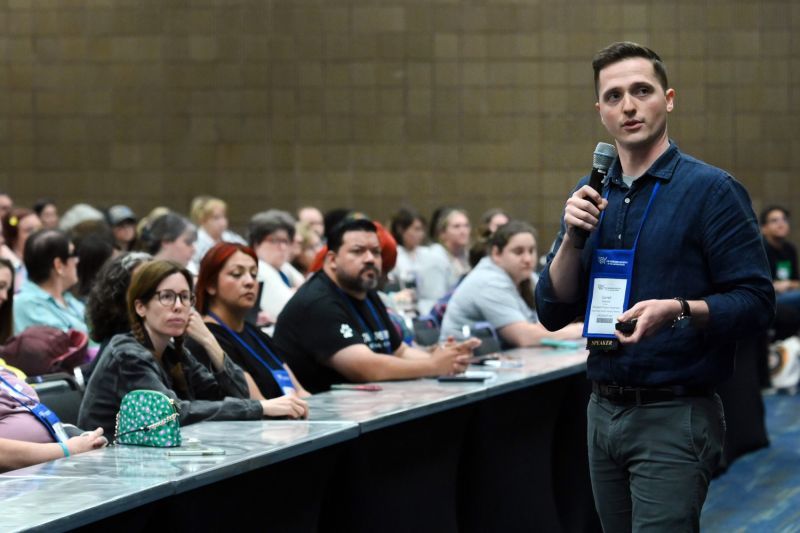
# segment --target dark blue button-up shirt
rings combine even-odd
[[[748,194],[738,182],[725,172],[684,154],[672,143],[668,150],[629,188],[623,183],[618,158],[610,169],[604,186],[609,203],[604,215],[602,233],[593,232],[581,256],[581,274],[574,282],[579,284],[582,298],[574,303],[555,300],[549,272],[552,259],[563,239],[565,228],[562,216],[561,230],[536,289],[536,304],[540,322],[551,331],[563,327],[586,312],[591,254],[598,248],[631,248],[655,183],[660,180],[661,185],[642,230],[635,255],[629,307],[642,300],[682,297],[688,300],[704,299],[707,303],[710,315],[707,327],[665,328],[634,345],[621,346],[613,351],[592,351],[588,361],[589,379],[633,386],[674,385],[697,386],[718,384],[729,376],[733,369],[735,340],[764,331],[773,318],[775,298],[767,261]],[[576,188],[589,182],[586,176]]]

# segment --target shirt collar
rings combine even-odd
[[[648,175],[662,179],[666,181],[670,181],[681,155],[677,145],[670,139],[669,147],[651,166],[642,176]],[[610,169],[606,179],[619,186],[625,186],[622,177],[622,171],[619,157],[616,157]]]
[[[21,288],[21,292],[25,292],[34,296],[38,299],[50,300],[55,302],[55,298],[51,294],[47,292],[43,289],[37,284],[28,279],[23,282],[23,284]]]

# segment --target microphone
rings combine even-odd
[[[593,154],[593,166],[589,182],[590,187],[599,193],[602,193],[602,182],[607,172],[617,155],[617,151],[613,145],[607,143],[599,142],[597,145]],[[586,230],[578,228],[572,228],[572,240],[576,249],[583,249],[590,233]]]

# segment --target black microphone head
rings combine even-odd
[[[617,155],[616,148],[612,145],[607,143],[599,142],[597,145],[593,154],[593,167],[603,173],[606,172],[613,162]]]

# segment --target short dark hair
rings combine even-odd
[[[406,206],[407,207],[401,207],[393,216],[390,222],[390,231],[398,245],[403,245],[402,234],[416,221],[420,221],[425,226],[425,220],[414,208]]]
[[[70,241],[67,235],[63,231],[43,229],[33,233],[26,242],[24,250],[24,261],[28,277],[33,283],[40,284],[48,279],[53,268],[53,262],[57,257],[66,262],[70,255],[69,249]]]
[[[771,205],[764,208],[761,212],[759,216],[759,222],[761,226],[765,226],[767,224],[767,220],[770,213],[774,211],[781,211],[786,219],[790,219],[790,212],[785,208],[781,206],[775,205]]]
[[[54,200],[50,198],[40,198],[35,202],[33,206],[33,211],[38,215],[36,216],[41,216],[42,213],[47,206],[51,205],[56,206],[56,204]]]
[[[328,250],[337,253],[342,245],[345,234],[349,232],[360,231],[375,233],[377,234],[377,228],[373,222],[366,218],[345,218],[332,228],[328,235],[328,240],[327,242]]]
[[[97,274],[103,265],[112,257],[114,249],[114,241],[112,236],[103,232],[89,234],[79,240],[75,240],[75,248],[78,259],[77,271],[78,277],[77,296],[84,298],[88,297],[96,278]]]
[[[599,96],[599,75],[602,70],[610,65],[626,59],[635,58],[641,58],[648,59],[653,66],[655,74],[665,91],[669,88],[666,68],[663,61],[658,54],[649,48],[633,42],[627,41],[613,43],[597,52],[592,61],[592,65],[594,72],[594,83],[596,96]]]
[[[264,212],[258,213],[252,217],[248,225],[248,241],[250,246],[254,248],[260,244],[264,239],[273,233],[280,230],[286,231],[290,241],[294,240],[295,228],[295,222],[293,217],[287,212],[273,209]]]

